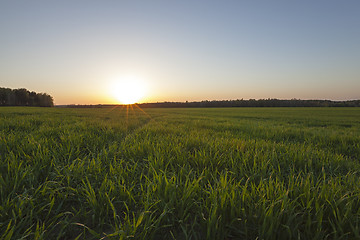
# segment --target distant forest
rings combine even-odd
[[[168,102],[146,103],[136,104],[142,108],[191,108],[224,107],[360,107],[360,100],[341,101],[321,100],[307,100],[293,99],[289,100],[269,99],[258,99],[260,100],[251,99],[247,100],[240,99],[236,100],[218,100],[210,101],[186,102]],[[64,105],[59,107],[86,108],[101,108],[112,107],[115,105]]]
[[[33,91],[31,91],[31,92],[24,88],[16,89],[4,88],[0,88],[0,106],[33,106],[48,107],[52,107],[54,106],[53,99],[51,96],[45,93],[37,93]]]

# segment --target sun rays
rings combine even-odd
[[[111,107],[106,111],[105,111],[103,115],[104,117],[114,112],[114,111],[118,111],[119,114],[124,114],[125,120],[126,129],[128,128],[130,124],[129,122],[131,116],[131,119],[135,119],[134,118],[138,120],[141,116],[141,115],[144,116],[149,119],[153,119],[151,118],[153,117],[146,112],[139,106],[135,103],[136,104],[123,104],[115,105]]]

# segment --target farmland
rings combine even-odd
[[[227,108],[147,109],[143,111],[137,108],[91,109],[2,107],[0,114],[0,239],[201,239],[360,239],[360,108]]]

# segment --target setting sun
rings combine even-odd
[[[144,97],[146,91],[145,83],[139,79],[138,78],[130,77],[124,77],[126,78],[121,78],[117,80],[110,86],[112,95],[119,103],[124,104],[133,104],[139,101]]]

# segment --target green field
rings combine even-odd
[[[145,113],[137,109],[79,109],[2,107],[0,114],[0,239],[220,239],[360,239],[360,108],[234,108],[212,109],[144,109]]]

